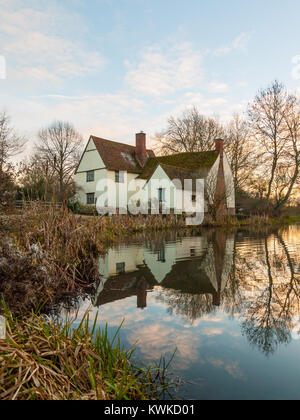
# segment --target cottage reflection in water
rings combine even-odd
[[[93,305],[98,306],[133,296],[137,296],[137,307],[144,309],[147,305],[147,294],[157,286],[192,295],[211,295],[212,306],[220,306],[222,293],[225,288],[233,265],[234,237],[223,232],[216,232],[208,234],[196,237],[181,238],[180,240],[167,241],[164,237],[157,237],[153,239],[132,245],[125,245],[108,251],[105,257],[100,259],[99,266],[100,273],[102,278],[93,299]]]

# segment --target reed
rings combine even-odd
[[[47,298],[50,306],[56,301],[62,299],[66,296],[85,294],[92,289],[100,280],[98,265],[99,256],[105,252],[108,246],[135,233],[142,232],[152,232],[181,227],[183,222],[175,217],[163,218],[159,216],[137,217],[122,216],[108,217],[90,217],[78,216],[65,208],[57,209],[53,207],[47,208],[38,204],[29,204],[24,206],[22,214],[14,217],[0,218],[0,293],[4,294],[8,306],[16,314],[20,311],[25,313],[35,309],[39,303]]]
[[[3,302],[7,323],[7,336],[5,340],[0,340],[0,400],[141,400],[158,399],[173,385],[167,382],[166,373],[169,364],[164,363],[156,367],[141,368],[132,363],[133,349],[125,349],[121,347],[119,335],[120,327],[113,338],[109,340],[107,327],[103,329],[96,329],[97,318],[91,325],[87,313],[78,327],[74,328],[71,322],[60,323],[34,313],[25,318],[19,319],[14,318]]]

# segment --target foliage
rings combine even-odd
[[[86,313],[78,327],[73,326],[71,322],[60,323],[49,318],[32,313],[29,317],[20,319],[14,318],[3,302],[7,323],[7,339],[0,341],[0,400],[141,400],[158,398],[171,385],[166,382],[166,364],[164,369],[150,367],[143,369],[136,366],[131,362],[134,350],[130,349],[126,350],[121,347],[118,328],[113,339],[109,340],[107,328],[96,330],[97,317],[92,326]]]

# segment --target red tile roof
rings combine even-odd
[[[136,147],[134,146],[107,140],[93,136],[91,136],[100,155],[105,165],[108,170],[117,171],[126,171],[130,173],[135,173],[139,174],[142,173],[143,169],[140,165],[136,159],[135,155]],[[148,157],[155,157],[155,153],[151,150],[147,150]]]

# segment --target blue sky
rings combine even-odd
[[[133,144],[135,132],[142,130],[147,132],[150,137],[163,128],[170,115],[179,115],[185,108],[195,105],[206,115],[216,115],[227,121],[234,112],[243,112],[256,91],[276,78],[283,81],[292,92],[300,88],[300,73],[296,66],[300,53],[299,32],[300,0],[209,0],[90,0],[40,1],[30,0],[0,0],[0,55],[6,60],[6,79],[0,79],[0,109],[4,108],[12,115],[14,124],[20,130],[24,131],[33,144],[37,130],[54,119],[60,119],[72,121],[86,138],[92,134]]]

